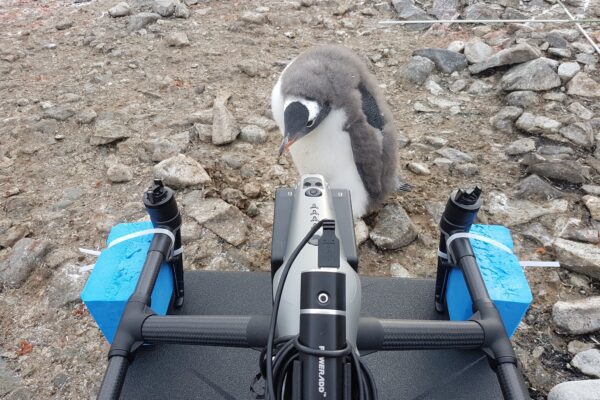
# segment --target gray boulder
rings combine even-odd
[[[518,183],[516,192],[515,193],[515,197],[519,199],[536,200],[548,200],[561,198],[565,196],[562,192],[547,182],[536,175],[530,175]]]
[[[579,300],[569,301],[559,301],[554,304],[552,311],[553,322],[560,330],[572,335],[577,335],[591,333],[596,331],[600,331],[600,295]]]
[[[562,266],[576,272],[598,279],[600,279],[600,249],[597,245],[581,243],[559,238],[553,242],[553,248],[555,256]]]
[[[562,160],[556,161],[547,161],[538,163],[531,165],[527,168],[526,172],[532,174],[536,174],[550,179],[578,184],[584,183],[586,179],[582,172],[582,168],[581,165],[574,161]]]
[[[593,380],[588,380],[564,382],[554,386],[550,392],[549,392],[547,400],[597,400],[598,398],[597,394],[600,393],[600,379]]]
[[[521,63],[541,57],[541,52],[537,49],[526,43],[522,43],[510,48],[499,51],[481,63],[471,65],[469,68],[470,73],[476,74],[488,69],[505,65]]]
[[[566,92],[571,95],[594,98],[600,98],[600,84],[594,80],[588,75],[582,72],[579,72],[568,82],[567,87],[568,91]]]
[[[483,62],[493,55],[493,49],[481,40],[471,40],[465,44],[464,53],[467,59],[471,64],[475,64]]]
[[[154,175],[159,178],[163,179],[164,183],[175,188],[181,188],[209,183],[211,180],[209,176],[201,165],[193,159],[182,154],[167,159],[154,166]]]
[[[407,64],[402,65],[395,75],[395,78],[400,81],[407,82],[417,85],[420,85],[424,83],[435,68],[434,62],[427,58],[418,56],[414,56]]]
[[[507,91],[521,90],[542,91],[561,86],[561,79],[551,66],[543,59],[536,59],[511,68],[502,78],[501,83],[501,88]]]
[[[561,135],[570,141],[582,147],[589,149],[593,147],[595,142],[594,131],[590,123],[588,122],[579,122],[563,127],[559,130]]]
[[[375,225],[374,229],[370,232],[369,236],[376,246],[382,249],[389,250],[394,250],[408,245],[414,241],[417,237],[417,231],[405,210],[400,205],[394,204],[389,204],[382,209],[376,219]]]
[[[419,56],[428,58],[435,63],[437,69],[442,72],[448,74],[465,69],[468,65],[468,61],[464,54],[453,52],[447,49],[433,48],[427,48],[425,49],[421,49],[413,52],[413,56]]]
[[[520,129],[529,133],[536,134],[551,134],[558,133],[560,128],[562,125],[561,123],[555,120],[542,116],[535,115],[528,112],[524,112],[516,121],[516,126]]]
[[[591,349],[579,353],[572,359],[571,364],[572,365],[583,373],[589,376],[600,378],[600,350],[596,349]]]

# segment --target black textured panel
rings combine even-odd
[[[121,399],[176,399],[247,400],[251,382],[258,370],[259,352],[248,349],[191,346],[185,345],[166,344],[155,346],[146,346],[140,350],[127,375]],[[366,355],[365,359],[375,378],[381,400],[395,399],[426,400],[498,400],[502,398],[498,381],[482,352],[474,350],[430,350],[423,351],[383,352]],[[269,273],[195,272],[186,272],[186,304],[174,314],[236,315],[251,314],[269,314],[271,305]],[[361,277],[363,290],[362,314],[382,318],[443,320],[434,310],[434,280]]]
[[[382,115],[377,104],[375,99],[372,95],[362,83],[359,87],[362,99],[362,110],[367,118],[367,122],[372,126],[381,131],[382,131],[385,123]]]

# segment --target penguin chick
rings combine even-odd
[[[397,183],[396,170],[396,130],[391,112],[388,107],[375,79],[361,60],[347,48],[337,45],[327,45],[312,48],[298,56],[285,68],[272,91],[272,114],[283,136],[279,155],[289,150],[299,174],[321,174],[332,188],[345,188],[350,190],[354,217],[359,218],[380,205],[387,195],[394,191]]]

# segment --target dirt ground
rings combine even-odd
[[[92,259],[78,252],[78,247],[103,248],[109,226],[121,221],[137,221],[145,216],[140,196],[153,177],[153,163],[144,144],[149,139],[190,130],[192,114],[211,108],[217,93],[231,93],[228,108],[242,126],[258,117],[270,115],[270,92],[285,64],[307,47],[324,43],[342,43],[363,56],[384,89],[397,124],[412,144],[399,150],[401,175],[415,188],[410,193],[396,194],[389,200],[403,205],[420,232],[418,241],[398,251],[381,251],[369,240],[359,248],[362,274],[388,276],[391,263],[399,263],[415,276],[434,277],[438,231],[429,208],[443,205],[452,189],[480,183],[486,194],[493,190],[507,191],[525,175],[517,162],[507,158],[502,148],[519,137],[490,129],[489,118],[503,105],[501,96],[456,95],[463,105],[459,114],[414,112],[413,103],[430,95],[425,88],[407,88],[397,83],[393,74],[418,48],[445,47],[452,41],[472,37],[470,29],[457,27],[420,32],[396,27],[382,27],[377,21],[394,18],[394,11],[370,2],[359,2],[347,9],[330,0],[307,7],[276,1],[209,1],[190,6],[190,19],[165,18],[137,33],[127,31],[127,18],[110,18],[106,12],[116,1],[99,0],[90,2],[11,0],[0,3],[0,156],[4,156],[0,167],[1,217],[5,225],[26,227],[29,237],[48,241],[52,247],[43,262],[21,288],[0,291],[0,357],[19,379],[22,398],[93,399],[103,376],[108,346],[82,302],[62,296],[53,285],[60,271],[93,263]],[[201,189],[206,196],[217,196],[226,188],[235,188],[249,182],[260,187],[254,248],[241,247],[252,270],[268,270],[272,201],[276,187],[295,184],[297,175],[289,158],[277,159],[279,132],[270,128],[267,143],[251,145],[237,141],[221,148],[194,138],[184,151],[203,165],[213,181]],[[535,300],[514,340],[535,399],[542,399],[554,384],[581,376],[570,369],[566,345],[571,338],[555,332],[550,316],[552,304],[560,299],[573,299],[600,293],[599,283],[584,279],[582,284],[564,270],[532,269],[527,271]],[[470,178],[434,170],[430,176],[416,176],[403,167],[410,161],[431,161],[433,155],[422,143],[425,135],[446,138],[449,145],[474,156],[480,174]],[[68,106],[75,112],[92,109],[99,116],[110,111],[125,118],[130,139],[100,146],[90,144],[95,123],[80,123],[73,117],[52,124],[43,121],[45,102]],[[108,164],[115,161],[128,165],[134,177],[126,183],[112,183],[107,177]],[[522,259],[552,258],[535,252],[538,246],[516,235],[517,252]],[[204,251],[198,242],[204,231],[188,218],[189,231],[185,242],[193,251]],[[185,268],[237,269],[234,262],[216,266],[192,254]],[[167,46],[165,37],[173,32],[186,32],[191,45],[180,48]],[[265,21],[257,23],[243,21],[241,14],[264,6]],[[241,161],[243,168],[231,168],[225,156]],[[69,20],[73,26],[58,31],[56,25]],[[133,9],[143,9],[144,1],[130,2]],[[187,188],[177,193],[180,200],[193,189]],[[498,77],[491,75],[482,79],[493,84]],[[541,346],[544,352],[536,357],[531,352]],[[9,249],[0,249],[0,256],[7,256]]]

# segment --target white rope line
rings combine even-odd
[[[439,23],[444,24],[475,24],[498,23],[530,23],[534,22],[541,23],[565,23],[569,24],[572,23],[576,24],[583,23],[600,23],[600,19],[581,19],[577,20],[573,19],[541,19],[537,20],[533,19],[483,19],[479,20],[471,19],[467,19],[455,20],[451,19],[439,20],[431,19],[433,20],[405,20],[401,21],[397,20],[385,20],[379,21],[379,24],[386,25],[399,25],[422,24],[435,24]]]
[[[171,239],[171,243],[169,253],[172,255],[169,258],[182,254],[184,248],[173,249],[175,241],[175,236],[170,230],[162,228],[152,228],[130,233],[120,237],[110,242],[105,249],[107,249],[124,242],[139,237],[146,236],[152,234],[165,234]],[[78,248],[80,252],[86,254],[97,257],[101,254],[102,250],[95,250],[82,248]],[[96,264],[90,264],[79,268],[80,273],[92,270]]]
[[[560,263],[556,261],[520,261],[520,265],[523,267],[541,267],[558,268],[560,267]]]
[[[585,31],[581,26],[579,23],[577,23],[573,16],[567,8],[562,2],[563,1],[557,0],[558,3],[563,9],[566,12],[570,19],[576,23],[576,26],[579,30],[589,42],[598,54],[600,54],[600,49],[594,42],[590,36]]]

